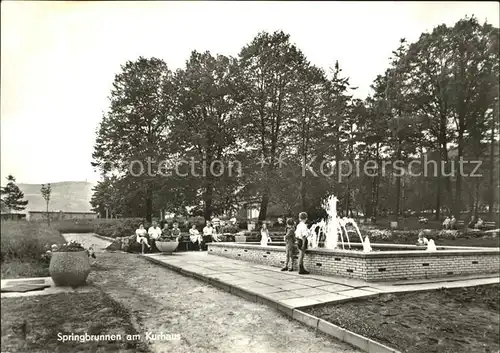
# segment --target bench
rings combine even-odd
[[[181,234],[179,241],[178,251],[189,251],[189,250],[197,248],[197,245],[191,242],[189,235],[190,234]]]
[[[493,229],[499,228],[497,227],[495,222],[484,222],[482,229],[488,230]]]

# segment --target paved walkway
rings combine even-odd
[[[184,252],[171,255],[157,254],[147,254],[143,256],[153,262],[179,271],[184,274],[204,280],[241,296],[257,296],[256,301],[267,300],[289,308],[298,308],[333,302],[345,301],[354,298],[365,297],[382,293],[387,293],[447,288],[481,285],[499,282],[498,275],[481,278],[470,278],[439,280],[430,280],[395,282],[388,283],[384,282],[374,283],[350,278],[313,275],[300,275],[296,272],[281,272],[278,268],[210,255],[205,252]]]

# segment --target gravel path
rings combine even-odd
[[[136,318],[141,331],[170,334],[180,334],[181,340],[151,340],[151,347],[154,352],[196,353],[200,352],[291,353],[352,353],[361,351],[313,330],[263,305],[249,302],[205,283],[153,264],[132,254],[112,253],[99,253],[95,269],[90,275],[88,279],[130,310]],[[71,239],[89,242],[88,238],[99,239],[88,235],[72,235]]]

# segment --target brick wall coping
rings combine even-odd
[[[413,245],[383,244],[378,244],[372,243],[371,248],[386,248],[405,249],[398,251],[374,251],[366,253],[359,251],[327,250],[325,249],[309,249],[305,253],[324,255],[363,258],[367,259],[374,258],[389,258],[405,256],[406,257],[416,257],[451,256],[464,255],[468,256],[487,255],[500,255],[500,248],[485,248],[463,247],[453,247],[449,246],[443,247],[437,247],[438,251],[428,251],[419,246]],[[241,249],[246,249],[277,252],[285,252],[285,246],[260,246],[259,243],[243,243],[224,242],[220,243],[208,243],[208,247],[215,247]],[[421,250],[407,250],[409,249],[423,249]]]

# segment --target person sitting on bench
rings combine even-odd
[[[449,217],[447,216],[443,222],[442,227],[443,225],[443,229],[448,230],[446,229],[450,229],[450,223],[451,221]]]
[[[212,237],[214,232],[214,230],[212,226],[210,221],[206,220],[206,225],[203,229],[203,243],[205,244],[212,241]]]
[[[171,234],[176,240],[178,242],[180,241],[181,233],[181,232],[178,226],[178,222],[174,222],[173,224],[173,228],[171,232]]]
[[[455,229],[457,220],[456,219],[452,214],[452,216],[450,220],[449,229]]]
[[[468,223],[467,228],[471,229],[475,229],[474,228],[476,224],[475,218],[473,215],[471,218],[471,221]]]
[[[141,244],[141,252],[144,253],[144,245],[146,245],[150,250],[151,248],[152,247],[148,244],[147,233],[147,232],[142,223],[139,227],[136,231],[136,242],[139,244]]]
[[[482,218],[479,217],[477,222],[474,227],[476,228],[474,229],[482,229],[484,225],[484,220],[483,222]]]
[[[199,251],[202,251],[202,237],[200,233],[196,227],[196,223],[195,225],[194,223],[189,231],[191,243],[198,244]]]
[[[155,242],[161,237],[162,233],[162,232],[156,221],[154,221],[153,220],[152,225],[148,230],[148,234],[150,239],[151,245],[150,249],[151,249],[152,252],[157,252]]]

